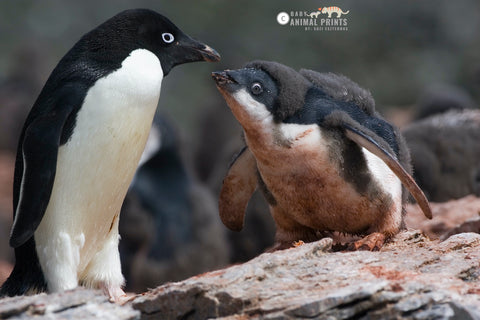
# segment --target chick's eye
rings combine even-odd
[[[162,36],[162,40],[166,43],[172,43],[174,40],[174,36],[170,33],[163,33]]]
[[[263,92],[263,88],[261,84],[257,82],[258,83],[253,83],[251,87],[251,90],[254,95],[258,95],[262,93]]]

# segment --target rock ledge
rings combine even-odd
[[[400,234],[379,252],[331,252],[332,239],[324,239],[298,247],[273,253],[265,253],[246,263],[192,277],[181,282],[169,283],[137,296],[123,307],[110,303],[99,292],[81,289],[58,294],[11,298],[0,300],[0,319],[22,319],[35,314],[40,319],[84,319],[89,318],[116,319],[205,319],[210,318],[233,319],[462,319],[480,319],[480,234],[466,233],[455,235],[442,242],[429,240],[419,231],[407,231]]]

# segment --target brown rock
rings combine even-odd
[[[417,205],[411,204],[407,206],[406,225],[410,228],[422,230],[426,235],[432,239],[445,239],[451,235],[463,232],[480,232],[480,223],[476,222],[480,216],[480,198],[471,195],[463,198],[442,203],[431,203],[431,207],[433,212],[433,220],[426,219]]]

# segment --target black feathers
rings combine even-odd
[[[336,127],[343,123],[348,123],[355,127],[360,124],[371,135],[375,135],[384,148],[391,150],[398,157],[399,149],[394,128],[375,111],[375,103],[370,93],[351,80],[344,76],[331,73],[320,73],[310,70],[302,69],[299,73],[288,67],[281,68],[278,63],[255,62],[255,65],[267,71],[273,78],[292,84],[282,85],[295,93],[293,98],[279,95],[278,100],[284,115],[283,122],[307,124],[320,123],[325,126]],[[300,74],[308,80],[308,90],[304,93],[299,89],[306,86],[305,80],[298,80]],[[298,76],[291,76],[294,72]],[[304,95],[300,101],[300,94]],[[269,72],[274,72],[274,76]],[[295,102],[297,105],[292,106]]]
[[[369,91],[362,88],[357,84],[345,76],[332,73],[320,73],[312,70],[302,69],[298,72],[328,95],[336,100],[347,102],[352,102],[369,115],[375,115],[375,102]]]
[[[22,132],[17,153],[14,182],[14,221],[10,238],[10,245],[15,248],[23,244],[32,236],[42,219],[48,204],[55,178],[58,148],[61,144],[66,142],[70,136],[73,129],[75,116],[84,98],[85,93],[77,90],[72,86],[65,86],[53,97],[42,103],[41,97],[46,96],[41,94],[28,117]]]
[[[262,61],[254,61],[249,63],[244,67],[249,68],[253,68],[260,69],[268,73],[276,83],[278,87],[278,91],[277,108],[273,111],[274,117],[276,121],[282,121],[288,117],[296,113],[303,105],[306,93],[311,86],[311,83],[297,72],[291,68],[276,62]]]

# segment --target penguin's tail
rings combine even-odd
[[[47,291],[47,284],[40,266],[35,248],[35,244],[32,236],[26,243],[15,249],[16,263],[14,268],[8,279],[3,284],[0,289],[0,297],[11,296],[15,296],[38,293]]]

